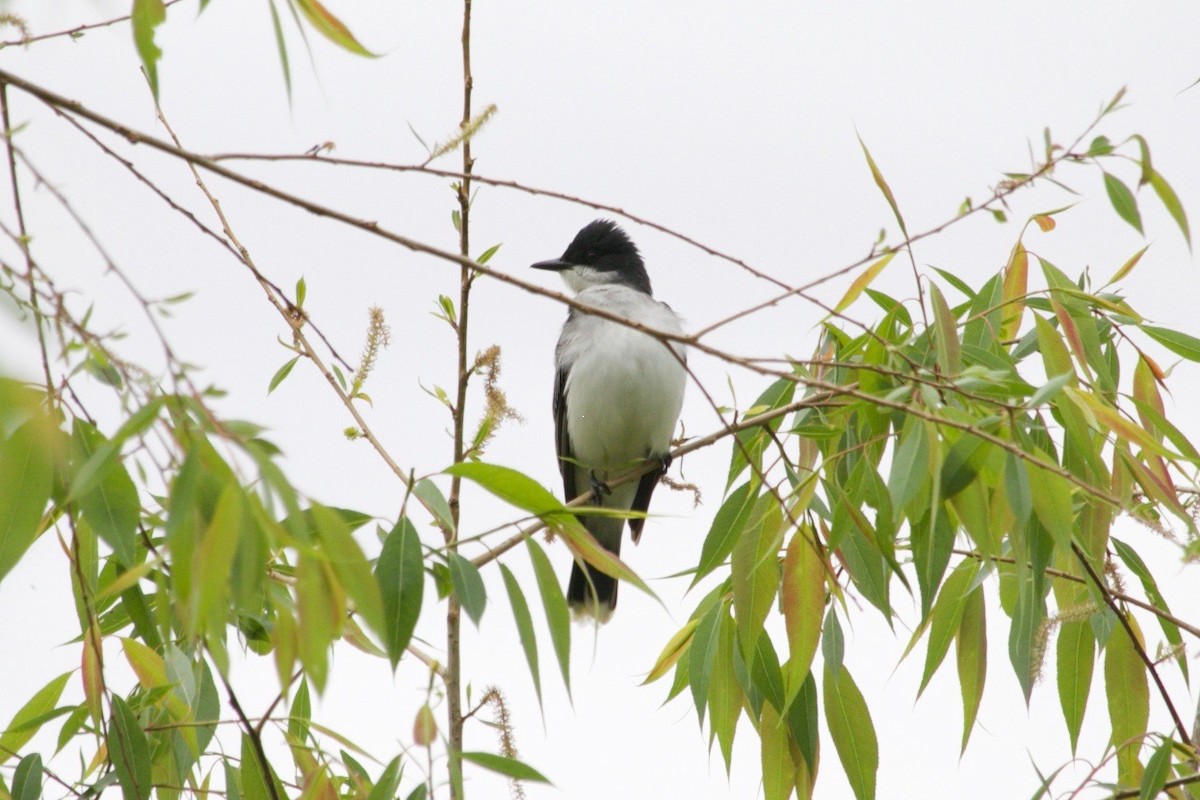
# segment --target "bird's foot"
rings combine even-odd
[[[661,466],[661,471],[665,474],[668,470],[673,460],[672,456],[669,452],[664,454],[656,459],[653,458],[649,460],[657,460]]]
[[[611,495],[613,490],[603,481],[598,478],[594,472],[590,472],[590,479],[593,501],[599,504],[603,502],[604,497]]]

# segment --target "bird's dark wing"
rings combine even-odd
[[[560,472],[564,482],[564,502],[569,502],[577,493],[575,481],[575,464],[568,431],[568,415],[566,391],[569,368],[561,368],[557,371],[554,389],[553,412],[554,413],[556,450]]]
[[[666,465],[662,464],[640,478],[637,489],[631,508],[634,512],[646,513],[648,508],[653,491],[666,471]],[[639,541],[646,518],[629,518],[629,526],[632,538],[635,544]]]

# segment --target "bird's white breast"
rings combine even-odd
[[[674,342],[669,346],[651,336],[615,322],[577,312],[559,342],[559,363],[569,369],[565,391],[571,449],[578,462],[596,471],[606,472],[632,466],[637,459],[667,454],[682,403],[686,374],[682,362],[684,347]],[[683,333],[677,316],[668,307],[644,293],[618,284],[588,287],[576,299],[663,332]]]

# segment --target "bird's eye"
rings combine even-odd
[[[584,253],[584,258],[589,261],[594,260],[597,256],[597,252],[593,249],[589,249]]]

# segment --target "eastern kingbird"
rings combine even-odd
[[[556,374],[553,405],[558,460],[567,500],[591,492],[596,506],[623,511],[646,512],[655,487],[665,473],[674,429],[681,409],[685,384],[685,347],[677,342],[665,343],[630,327],[571,308],[556,347]],[[663,332],[682,334],[679,317],[664,303],[655,301],[641,255],[629,237],[611,220],[595,220],[579,231],[561,258],[535,263],[532,268],[558,271],[578,301]],[[600,622],[607,621],[616,605],[618,581],[577,560],[573,567],[566,597],[576,616],[592,616]],[[625,519],[581,514],[581,521],[606,550],[619,554]],[[604,482],[640,464],[645,458],[659,462],[656,468],[636,481],[610,488]],[[635,544],[640,538],[644,517],[627,520]]]

